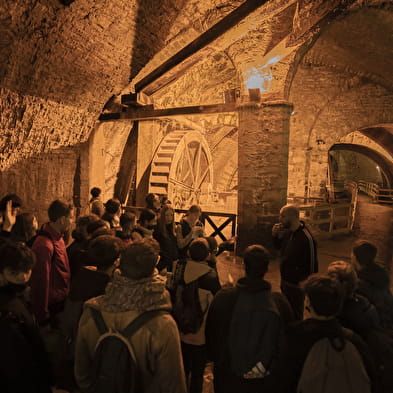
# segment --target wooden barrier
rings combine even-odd
[[[315,235],[320,237],[346,233],[350,233],[353,228],[356,205],[357,200],[353,203],[343,203],[314,206],[299,206],[301,219],[305,221],[312,230]]]
[[[359,190],[363,192],[372,197],[372,198],[374,202],[379,203],[393,204],[393,189],[386,189],[380,188],[377,184],[364,181],[360,180],[358,183]]]
[[[230,226],[230,236],[232,237],[236,235],[237,216],[236,214],[217,212],[202,211],[202,216],[201,214],[200,221],[205,225],[206,223],[214,230],[210,233],[206,233],[206,236],[216,237],[217,236],[223,241],[229,240],[223,231]],[[187,213],[187,210],[181,209],[174,209],[176,214],[175,219],[178,223],[180,218],[183,214]],[[131,211],[138,212],[145,208],[143,207],[131,206],[127,206],[123,210],[127,211]],[[215,221],[219,219],[220,222]]]

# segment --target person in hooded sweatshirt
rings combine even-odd
[[[209,360],[214,361],[214,393],[234,393],[273,392],[272,376],[274,360],[277,356],[283,337],[283,328],[294,318],[292,310],[285,296],[280,293],[272,293],[270,283],[263,278],[268,269],[269,253],[262,245],[251,245],[245,250],[244,257],[245,270],[246,276],[239,279],[235,287],[223,289],[217,293],[210,307],[207,317],[205,334]]]
[[[190,259],[178,261],[174,261],[174,282],[184,282],[185,285],[195,284],[195,291],[188,292],[189,301],[184,301],[184,296],[178,292],[175,294],[174,307],[175,317],[178,323],[181,337],[182,350],[186,376],[189,381],[189,393],[202,393],[204,369],[207,362],[207,355],[205,341],[205,324],[208,310],[214,296],[221,288],[218,278],[217,272],[208,265],[208,260],[210,255],[208,241],[203,238],[199,238],[192,241],[189,247],[188,251]],[[196,312],[200,313],[200,320],[195,329],[185,329],[185,324],[180,322],[182,315]],[[177,306],[179,303],[177,296],[183,297],[183,305],[177,313]],[[200,303],[195,310],[195,302]]]
[[[120,256],[119,274],[115,274],[112,281],[107,287],[104,295],[91,299],[85,303],[84,310],[80,320],[76,344],[75,377],[81,391],[87,391],[93,383],[91,375],[95,348],[100,335],[92,314],[91,308],[99,310],[108,328],[118,331],[122,331],[143,312],[155,310],[171,310],[170,296],[165,287],[165,279],[159,275],[156,267],[159,257],[159,244],[153,239],[145,239],[129,244]],[[169,313],[161,313],[148,320],[135,334],[127,338],[134,351],[141,376],[143,386],[141,390],[145,393],[186,393],[186,389],[179,335],[175,321]]]
[[[382,327],[390,331],[390,333],[393,337],[393,296],[390,289],[390,279],[389,272],[381,265],[375,262],[377,254],[377,247],[370,242],[363,240],[358,240],[354,245],[351,257],[359,278],[359,283],[357,292],[367,298],[376,308],[380,317]]]
[[[53,381],[53,376],[51,371],[47,354],[37,326],[34,321],[32,314],[28,311],[24,296],[36,257],[31,249],[21,243],[5,242],[0,248],[0,372],[0,393],[48,393],[52,391],[50,387]]]

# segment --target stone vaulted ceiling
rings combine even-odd
[[[58,0],[2,0],[0,9],[0,167],[5,168],[19,159],[33,154],[84,141],[89,135],[103,107],[112,95],[117,95],[154,55],[173,42],[191,26],[197,31],[202,31],[237,7],[243,1],[212,0],[200,2],[195,0],[162,0],[158,1],[144,0],[75,0],[67,7]]]
[[[326,29],[313,47],[304,58],[304,62],[319,65],[327,65],[336,68],[338,72],[343,71],[368,79],[390,90],[393,90],[393,12],[381,9],[364,9],[353,13],[334,23]]]

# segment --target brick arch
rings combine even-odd
[[[384,187],[389,188],[393,187],[393,162],[384,156],[380,153],[369,147],[361,145],[349,143],[337,143],[332,146],[329,150],[329,152],[334,151],[352,151],[367,157],[377,164],[383,173],[382,177],[387,184],[384,184]],[[353,180],[352,178],[347,180]]]

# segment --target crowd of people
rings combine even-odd
[[[102,203],[100,188],[93,187],[88,214],[78,217],[74,226],[74,208],[69,204],[56,199],[48,206],[48,221],[40,227],[33,213],[23,212],[23,202],[16,194],[7,194],[0,202],[1,235],[0,242],[0,391],[14,393],[46,393],[56,386],[70,392],[119,393],[135,392],[202,393],[205,368],[212,361],[215,393],[307,393],[332,392],[393,393],[393,302],[388,271],[375,262],[378,249],[366,240],[355,242],[350,261],[333,261],[325,273],[318,272],[317,244],[295,206],[287,205],[281,209],[278,223],[272,227],[272,240],[280,255],[281,293],[275,292],[265,277],[272,256],[263,245],[251,245],[242,253],[245,275],[236,282],[221,286],[216,265],[216,256],[220,251],[216,240],[206,236],[199,206],[193,205],[177,224],[171,202],[154,194],[147,195],[145,208],[138,211],[123,211],[120,201],[114,198]],[[65,234],[72,230],[73,241],[66,245]]]

